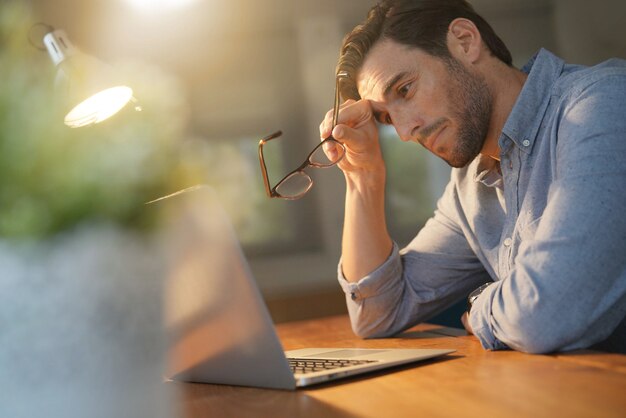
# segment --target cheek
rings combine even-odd
[[[463,96],[458,89],[447,87],[445,94],[445,111],[446,117],[451,120],[452,124],[458,125],[466,116],[466,105],[465,100],[468,100]]]
[[[403,114],[405,120],[421,126],[427,125],[437,118],[439,111],[440,103],[431,95],[420,94],[418,93],[405,103],[402,111],[399,112]]]
[[[433,86],[432,88],[422,89],[415,95],[415,99],[423,113],[424,117],[431,121],[442,117],[446,117],[450,115],[450,111],[454,109],[454,101],[450,95],[450,91],[446,88],[441,87],[437,88]]]

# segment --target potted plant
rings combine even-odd
[[[171,173],[177,170],[178,145],[185,134],[187,111],[182,89],[176,80],[154,67],[136,63],[120,63],[115,67],[133,88],[142,112],[128,106],[112,119],[87,128],[71,129],[65,126],[54,81],[55,69],[46,55],[27,43],[33,22],[27,6],[17,1],[4,2],[0,11],[0,368],[0,416],[22,417],[39,415],[72,417],[151,416],[167,415],[167,406],[161,391],[162,330],[161,321],[161,259],[152,235],[154,220],[144,203],[175,189]]]

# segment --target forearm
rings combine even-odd
[[[355,173],[346,173],[346,189],[345,212],[342,246],[342,263],[344,277],[351,282],[357,281],[377,268],[389,257],[393,244],[386,227],[384,199],[385,173],[384,168],[375,172],[354,174]]]
[[[340,262],[339,282],[345,294],[353,329],[357,335],[368,338],[389,336],[431,317],[465,296],[472,290],[491,279],[454,220],[454,185],[450,183],[438,205],[438,209],[410,244],[400,251],[392,243],[389,250],[383,246],[378,256],[385,257],[382,263],[374,262],[376,266],[356,281],[349,281],[345,276],[344,259]],[[362,236],[353,236],[352,240],[375,240]],[[371,186],[367,188],[372,194],[375,189]],[[357,257],[356,262],[366,261]],[[381,205],[378,213],[383,213]]]

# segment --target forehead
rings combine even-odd
[[[357,88],[360,96],[364,99],[375,100],[381,100],[385,89],[393,79],[404,73],[408,74],[417,72],[424,68],[431,57],[419,49],[415,47],[406,46],[387,39],[376,42],[368,52],[358,73],[356,79]]]

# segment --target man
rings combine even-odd
[[[592,347],[626,353],[626,86],[626,61],[611,60],[592,68],[570,65],[543,49],[520,71],[512,66],[510,52],[488,24],[463,0],[396,0],[375,5],[362,25],[356,27],[344,40],[337,70],[349,73],[342,90],[343,97],[353,97],[342,105],[332,136],[345,145],[346,153],[339,165],[346,178],[345,216],[339,278],[345,293],[354,332],[363,337],[386,337],[427,319],[471,293],[472,309],[461,318],[467,330],[478,338],[485,349],[510,349],[539,353]],[[393,125],[402,141],[419,143],[454,167],[450,181],[433,216],[408,246],[400,251],[387,232],[384,214],[385,165],[380,150],[376,122]],[[320,126],[321,138],[329,136],[332,116],[330,111]]]

